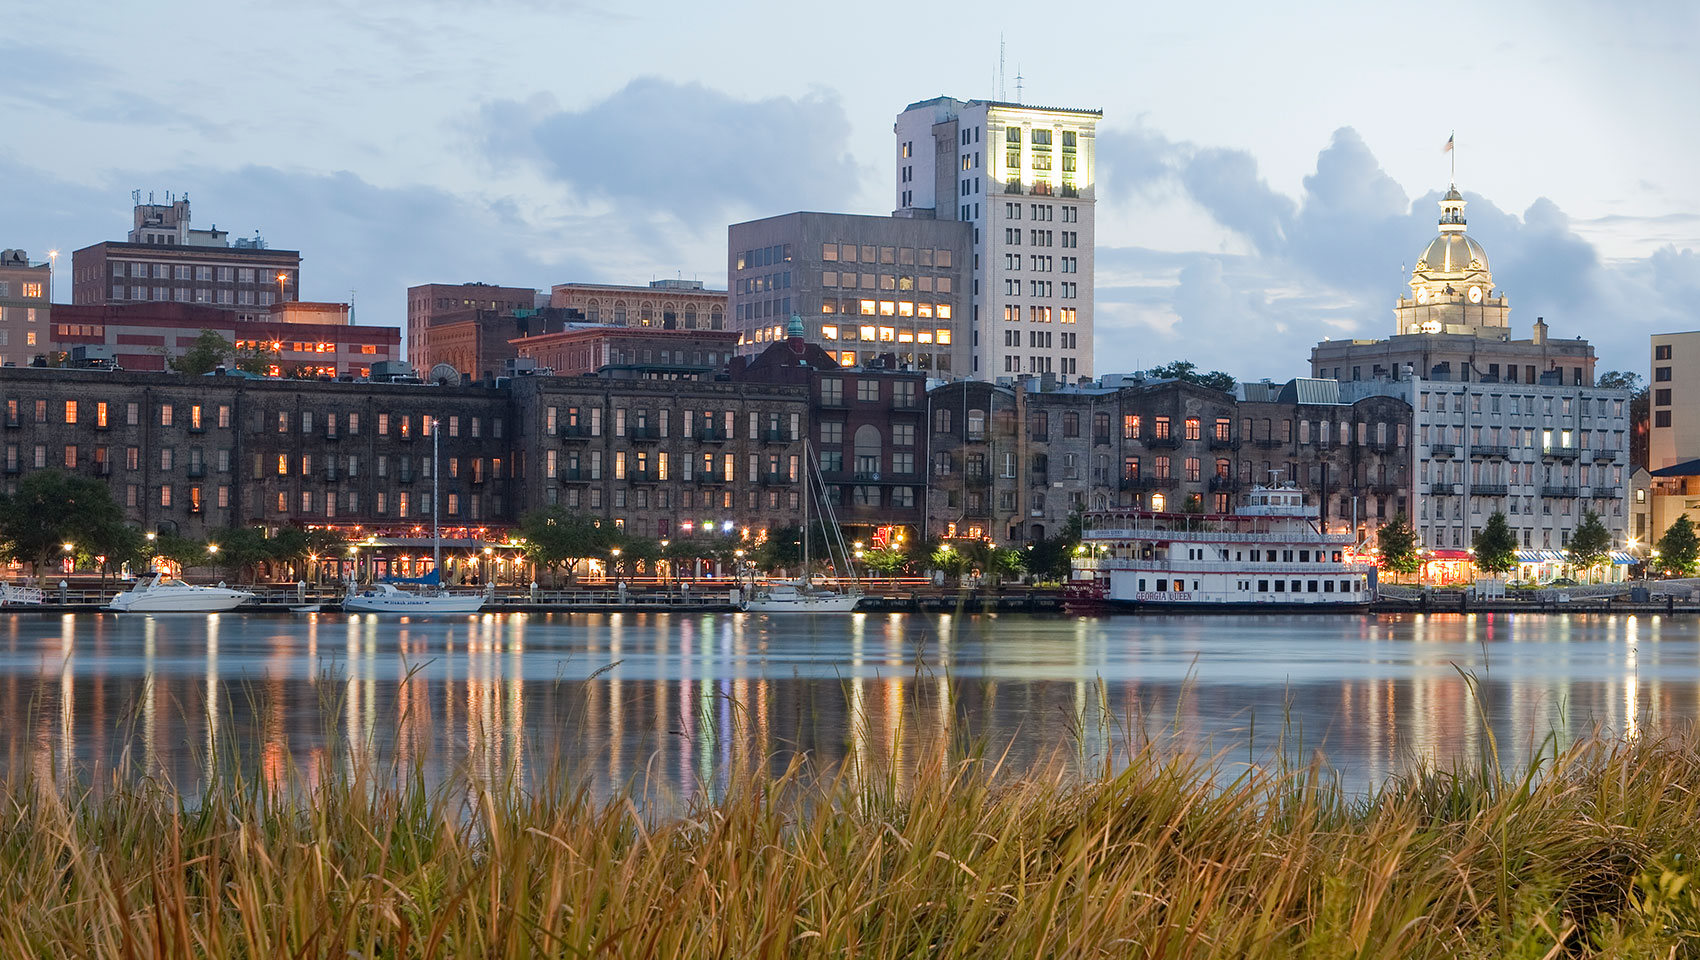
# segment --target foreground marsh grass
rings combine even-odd
[[[76,793],[22,774],[5,785],[0,822],[0,956],[215,957],[1432,957],[1691,956],[1700,942],[1700,900],[1687,885],[1688,859],[1699,846],[1700,737],[1691,734],[1655,742],[1589,741],[1510,774],[1435,774],[1391,783],[1371,798],[1345,795],[1317,768],[1273,772],[1144,749],[1114,773],[998,775],[984,759],[937,758],[910,775],[819,778],[806,769],[733,775],[717,800],[693,804],[684,816],[652,820],[627,797],[602,803],[557,784],[530,788],[427,787],[418,772],[377,777],[354,772],[299,787],[294,801],[238,778],[215,783],[191,803],[157,783],[117,781]]]

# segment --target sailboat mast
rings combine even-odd
[[[431,417],[431,431],[433,442],[432,473],[433,564],[433,570],[441,583],[440,561],[441,545],[439,522],[439,500],[438,487],[439,453],[440,449],[439,428],[440,424],[436,417]]]
[[[809,571],[810,549],[810,525],[809,502],[813,495],[811,480],[809,441],[804,439],[804,452],[803,477],[805,490],[802,498],[803,536],[803,582],[806,586],[810,582]]]

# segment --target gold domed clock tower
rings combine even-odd
[[[1481,245],[1465,234],[1464,200],[1453,184],[1440,202],[1439,233],[1416,262],[1410,282],[1411,296],[1399,298],[1395,306],[1396,334],[1462,334],[1503,341],[1509,339],[1509,307],[1506,298],[1494,290],[1488,259]]]

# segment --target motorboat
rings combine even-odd
[[[477,612],[488,599],[488,591],[476,593],[453,593],[442,589],[437,592],[406,590],[390,583],[378,583],[358,590],[352,589],[343,599],[343,610],[350,612],[412,614],[464,614]]]
[[[758,585],[741,605],[744,612],[759,613],[838,613],[853,611],[862,598],[862,594],[855,590],[842,593],[793,582],[774,582]]]
[[[130,590],[117,594],[106,608],[116,612],[159,613],[189,613],[218,612],[231,610],[254,598],[254,593],[233,588],[191,585],[179,579],[157,574],[150,578],[138,580]]]

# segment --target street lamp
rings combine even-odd
[[[285,284],[288,276],[287,273],[279,272],[276,277],[279,288],[279,303],[285,302]]]
[[[53,297],[54,277],[56,273],[56,262],[59,252],[56,248],[48,251],[48,255],[50,259],[49,290],[48,295],[49,308],[51,308]]]
[[[214,543],[209,543],[206,548],[209,555],[216,555],[219,549],[218,545]]]
[[[62,545],[62,550],[68,554],[74,552],[75,546],[73,542],[64,542]]]

